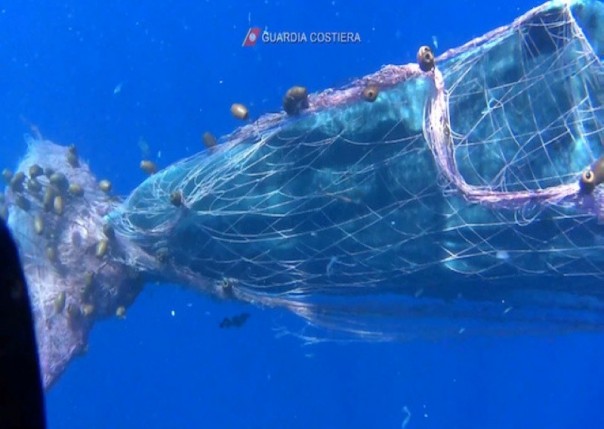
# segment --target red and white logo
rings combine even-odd
[[[255,45],[260,37],[261,29],[257,27],[251,27],[248,31],[242,45],[244,47],[248,47],[255,46]]]

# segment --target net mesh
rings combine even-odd
[[[26,136],[28,150],[6,190],[6,201],[9,211],[8,224],[18,244],[33,311],[38,348],[44,384],[47,389],[64,369],[71,358],[85,350],[88,332],[95,319],[115,314],[116,308],[131,303],[142,287],[142,281],[130,267],[98,254],[99,240],[107,239],[102,220],[119,202],[99,189],[99,185],[86,162],[75,157],[76,163],[68,156],[73,150],[45,140],[39,134],[35,137]],[[15,178],[22,174],[24,184],[15,187]],[[31,174],[38,168],[41,174]],[[127,250],[127,242],[121,247]]]
[[[148,178],[123,202],[107,193],[75,151],[37,137],[28,139],[28,151],[0,199],[0,216],[6,216],[19,245],[31,294],[45,386],[49,387],[74,355],[85,350],[86,336],[96,318],[122,315],[146,281],[161,279],[193,286],[214,295],[287,308],[303,317],[298,334],[309,340],[328,337],[330,330],[313,331],[315,323],[365,339],[389,340],[471,333],[562,332],[572,330],[601,330],[604,325],[604,225],[604,156],[602,142],[602,50],[604,46],[604,6],[598,1],[547,2],[511,23],[439,56],[436,69],[426,72],[418,65],[388,66],[343,88],[310,95],[308,109],[296,116],[269,114],[223,138],[219,146],[181,161]],[[378,98],[370,102],[362,94],[370,86],[379,90]],[[33,166],[44,169],[44,175],[31,175]],[[52,181],[54,171],[64,176],[59,182]],[[586,171],[595,182],[585,187]]]
[[[152,271],[248,299],[287,306],[315,321],[342,314],[384,315],[385,305],[370,300],[361,305],[325,303],[334,295],[397,295],[394,313],[454,315],[482,314],[483,318],[524,319],[536,318],[517,309],[528,304],[561,310],[554,319],[581,325],[574,309],[601,311],[601,287],[568,283],[568,275],[598,279],[604,274],[602,228],[598,222],[603,200],[601,189],[583,193],[579,183],[582,172],[602,156],[602,69],[598,50],[604,34],[602,5],[597,2],[552,2],[531,11],[514,22],[439,57],[436,70],[425,74],[417,65],[389,66],[338,91],[330,90],[310,97],[310,108],[302,116],[268,115],[227,137],[218,150],[186,159],[147,179],[109,218],[119,235],[159,261]],[[540,288],[517,281],[501,283],[497,280],[547,274],[556,278],[556,287]],[[437,309],[434,301],[457,297],[482,305]],[[362,90],[370,83],[381,88],[376,102],[363,101]],[[501,287],[492,289],[479,282],[486,279]],[[182,204],[175,203],[173,195],[182,195]],[[584,322],[593,324],[592,314]]]

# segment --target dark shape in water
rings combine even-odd
[[[0,428],[32,429],[45,427],[44,401],[33,322],[26,282],[21,267],[17,250],[3,221],[0,221],[0,260],[2,264],[0,270]]]
[[[208,150],[213,149],[216,145],[217,147],[217,141],[214,135],[209,132],[204,132],[202,139],[204,145]]]
[[[75,145],[70,145],[68,148],[67,157],[67,161],[70,165],[71,167],[75,168],[79,167],[79,161],[77,149]]]
[[[219,327],[222,328],[239,328],[243,326],[249,318],[251,314],[244,312],[237,315],[230,317],[226,317],[220,322]]]

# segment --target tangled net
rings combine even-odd
[[[44,162],[84,188],[84,198],[66,197],[65,212],[58,217],[47,210],[39,196],[9,186],[6,196],[10,224],[20,244],[32,293],[46,385],[51,383],[83,345],[94,318],[111,315],[134,299],[145,280],[160,279],[186,284],[214,295],[290,309],[314,325],[328,326],[353,337],[383,340],[468,333],[559,332],[574,330],[601,330],[604,325],[604,241],[599,220],[604,216],[604,173],[601,51],[604,41],[604,5],[594,1],[557,1],[536,8],[510,24],[438,57],[436,68],[425,72],[418,64],[388,66],[341,89],[310,95],[307,109],[298,115],[269,114],[223,138],[220,146],[177,163],[147,179],[121,203],[102,193],[85,163],[75,167],[65,162],[66,149],[45,141],[33,142],[18,171],[24,173],[35,163]],[[37,234],[35,216],[42,216],[49,233]],[[378,90],[377,98],[368,101],[365,88]],[[50,246],[57,251],[53,261],[43,251]],[[45,179],[38,184],[49,190],[54,186]]]
[[[329,90],[311,97],[309,111],[290,120],[283,114],[266,116],[232,134],[217,153],[203,153],[176,164],[143,183],[109,219],[121,236],[139,246],[143,253],[162,261],[158,269],[164,275],[216,291],[272,305],[286,305],[311,320],[381,338],[409,334],[418,324],[398,323],[387,333],[383,323],[362,323],[362,318],[390,315],[396,319],[416,319],[417,313],[446,317],[445,328],[458,330],[474,319],[495,319],[512,326],[512,321],[544,321],[543,326],[602,327],[602,288],[588,281],[603,276],[601,228],[597,221],[604,200],[598,186],[586,193],[580,184],[581,174],[602,156],[602,68],[598,50],[604,34],[602,4],[595,2],[552,2],[533,10],[509,25],[440,56],[437,69],[425,74],[418,65],[389,66],[338,91]],[[524,276],[555,276],[555,285],[522,284]],[[376,102],[364,101],[362,91],[370,84],[381,88]],[[440,309],[444,297],[464,302]],[[586,277],[580,285],[568,281],[567,276]],[[182,195],[182,206],[170,202],[173,195]],[[361,303],[349,304],[361,295]]]

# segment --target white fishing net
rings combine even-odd
[[[30,215],[21,213],[9,191],[7,200],[21,244],[47,246],[42,240],[60,241],[59,269],[50,267],[41,251],[31,252],[52,277],[27,274],[33,284],[35,305],[45,306],[39,328],[47,333],[49,384],[75,351],[82,347],[89,322],[74,325],[69,313],[54,321],[55,304],[65,284],[67,308],[80,308],[86,299],[107,314],[130,302],[144,280],[161,279],[190,285],[211,293],[267,305],[285,306],[311,322],[366,338],[385,339],[478,332],[597,330],[604,326],[603,293],[604,247],[602,219],[604,173],[602,131],[604,8],[598,1],[551,2],[526,14],[510,24],[437,57],[437,69],[425,72],[416,64],[386,67],[343,88],[309,96],[309,108],[297,116],[271,113],[223,138],[219,146],[174,164],[144,181],[122,204],[100,196],[94,177],[89,177],[90,199],[68,200],[63,218],[49,218],[48,225],[60,230],[48,237],[34,236]],[[91,296],[82,292],[85,269],[102,275]],[[115,230],[105,256],[94,249],[105,235],[103,221]],[[90,237],[71,250],[67,248],[77,225],[84,226]],[[370,86],[380,89],[376,101],[368,101],[362,92]],[[104,209],[84,216],[77,211],[100,206]],[[61,330],[78,334],[73,340]],[[53,279],[51,289],[41,283]],[[36,160],[46,161],[39,150]]]
[[[194,283],[203,279],[242,298],[287,306],[315,321],[330,312],[321,300],[332,295],[363,296],[394,294],[400,300],[428,295],[436,299],[459,297],[488,307],[483,317],[510,313],[509,300],[521,293],[520,304],[556,303],[556,307],[600,307],[601,288],[568,284],[566,276],[600,278],[604,272],[602,229],[597,220],[602,207],[601,176],[588,192],[579,185],[583,172],[593,167],[602,154],[602,68],[599,49],[604,36],[603,6],[596,1],[550,2],[513,22],[438,58],[436,70],[424,74],[417,65],[389,66],[340,90],[329,90],[310,97],[310,109],[301,116],[269,115],[227,137],[217,152],[200,154],[170,167],[144,182],[110,218],[119,233],[162,261],[162,274]],[[544,274],[558,279],[528,300],[519,278]],[[480,318],[477,307],[454,307],[452,312],[421,301],[429,313],[443,316],[454,312]],[[572,295],[579,290],[599,298],[588,305],[550,294],[555,290]],[[370,83],[382,89],[375,103],[363,99],[362,92]],[[479,280],[513,279],[488,292]],[[410,302],[398,303],[392,313],[413,313]],[[383,330],[365,322],[360,332]],[[373,312],[365,306],[354,310],[366,316]],[[384,304],[377,304],[374,313],[384,315]],[[349,305],[339,303],[346,315],[353,311]],[[174,195],[182,196],[182,205],[174,203]],[[519,319],[534,318],[517,312]]]
[[[130,304],[142,287],[141,280],[132,268],[98,253],[99,242],[106,238],[102,217],[120,203],[99,189],[98,183],[85,161],[69,162],[70,149],[37,137],[26,136],[28,151],[20,163],[7,189],[8,223],[12,233],[18,243],[32,307],[44,386],[49,387],[74,355],[82,353],[86,347],[88,331],[96,319],[115,314],[116,308]],[[23,185],[16,185],[15,177],[23,177]],[[39,169],[41,174],[32,174],[33,169]]]
[[[113,218],[118,230],[152,253],[162,249],[170,262],[210,278],[233,278],[249,287],[301,292],[306,289],[393,284],[413,272],[444,266],[461,272],[488,277],[534,273],[600,275],[603,269],[586,252],[599,253],[601,229],[596,221],[599,189],[588,195],[579,195],[579,178],[602,153],[601,63],[588,37],[600,38],[600,3],[582,2],[571,4],[551,4],[533,11],[512,24],[440,57],[437,71],[423,74],[416,65],[389,67],[340,91],[330,90],[310,98],[310,112],[292,120],[276,114],[237,131],[217,153],[204,153],[169,167],[140,186]],[[375,103],[364,102],[359,95],[369,81],[383,88]],[[170,203],[173,192],[182,193],[183,206]]]

